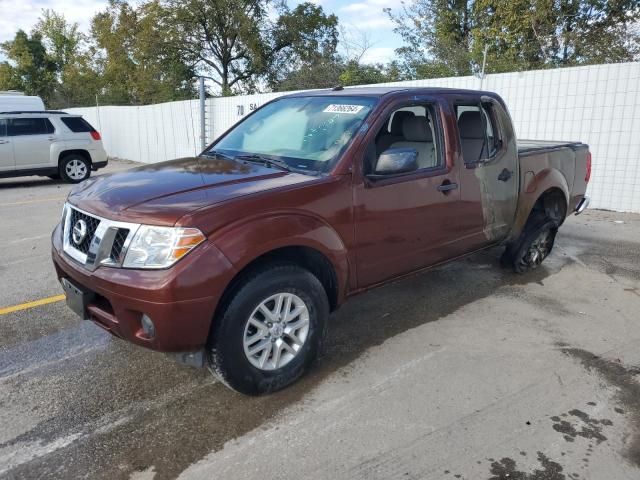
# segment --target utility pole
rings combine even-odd
[[[204,77],[200,76],[199,79],[199,97],[200,119],[200,128],[201,136],[200,134],[201,144],[201,152],[206,148],[206,126],[205,103],[205,88]]]
[[[488,51],[489,47],[488,45],[485,45],[483,55],[483,60],[481,73],[480,80],[480,90],[484,89],[483,88],[483,84],[485,76],[485,72],[487,56]]]
[[[98,93],[95,94],[96,104],[96,112],[98,123],[98,129],[101,133],[102,131],[100,114],[100,109],[98,97]]]

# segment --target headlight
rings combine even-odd
[[[167,227],[149,226],[142,225],[137,231],[127,251],[123,264],[124,268],[135,268],[156,269],[169,267],[206,239],[203,234],[196,228]]]

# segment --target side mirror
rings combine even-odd
[[[418,169],[418,165],[417,161],[418,153],[415,149],[409,148],[391,148],[381,153],[375,167],[373,176],[382,176],[405,173],[411,172]]]

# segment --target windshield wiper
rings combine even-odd
[[[228,160],[234,160],[234,157],[228,154],[223,153],[219,151],[214,150],[210,150],[202,153],[203,156],[212,157],[219,157]]]
[[[260,163],[266,166],[271,167],[273,166],[287,171],[293,170],[283,161],[270,158],[261,155],[255,154],[242,154],[234,157],[235,161],[236,160],[246,161],[256,163]]]

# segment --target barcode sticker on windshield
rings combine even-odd
[[[365,106],[360,105],[334,104],[330,104],[322,111],[325,113],[335,113],[352,114],[356,114],[362,110]]]

